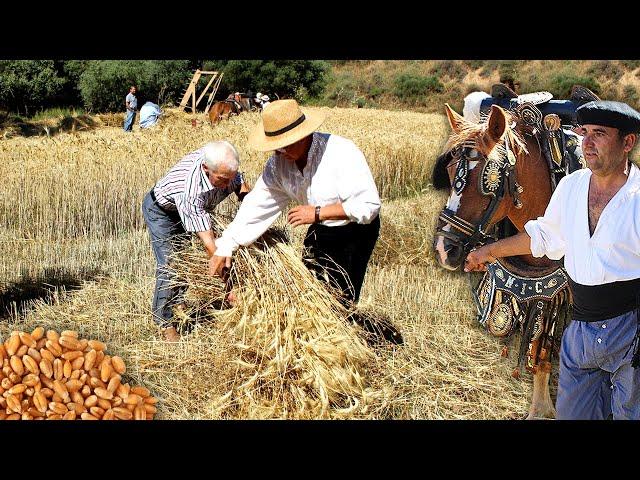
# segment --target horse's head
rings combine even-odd
[[[437,260],[442,267],[451,270],[460,268],[471,249],[491,239],[490,228],[507,214],[502,198],[508,193],[508,170],[515,166],[515,156],[525,145],[510,127],[514,119],[499,106],[492,106],[490,113],[483,123],[470,123],[446,105],[446,113],[453,132],[445,147],[445,151],[437,160],[433,172],[433,183],[436,189],[450,189],[450,194],[446,206],[440,214],[434,241],[434,247]]]

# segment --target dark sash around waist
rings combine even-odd
[[[637,308],[640,297],[640,278],[626,281],[619,281],[600,285],[588,286],[576,283],[569,277],[570,288],[573,296],[573,319],[580,321],[599,321],[619,316]]]
[[[335,226],[330,226],[319,223],[315,223],[310,225],[307,232],[307,236],[312,234],[317,237],[332,238],[350,238],[357,241],[358,239],[378,236],[380,228],[380,218],[379,215],[368,224],[360,224],[356,222],[351,222],[345,225]]]

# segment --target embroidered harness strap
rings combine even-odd
[[[509,270],[499,259],[487,266],[488,270],[472,293],[478,314],[477,319],[490,333],[507,341],[517,329],[522,333],[518,355],[517,366],[512,375],[517,378],[523,367],[532,372],[543,371],[550,371],[555,339],[564,327],[567,318],[569,297],[568,278],[564,269],[560,266],[548,273],[530,277],[518,275]]]
[[[486,229],[490,221],[507,191],[512,197],[516,208],[521,208],[522,204],[518,197],[523,190],[516,180],[516,158],[510,146],[510,130],[504,136],[505,157],[499,160],[486,161],[483,171],[480,175],[479,191],[484,195],[492,197],[479,222],[475,225],[457,215],[452,210],[445,208],[440,212],[439,220],[451,226],[456,232],[438,229],[437,234],[455,242],[459,244],[467,254],[476,246],[497,240],[497,236],[487,233]],[[453,188],[459,196],[467,184],[467,176],[468,172],[467,159],[463,157],[464,148],[472,148],[476,145],[467,143],[460,146],[454,156],[458,158],[458,163]]]
[[[445,208],[440,212],[439,219],[446,223],[450,224],[454,228],[468,236],[472,236],[475,230],[475,226],[469,222],[455,215],[455,213],[450,210]]]

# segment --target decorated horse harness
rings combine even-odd
[[[508,341],[514,332],[520,330],[521,336],[517,367],[513,371],[513,377],[519,377],[523,366],[530,372],[550,372],[555,341],[560,335],[569,316],[570,300],[567,273],[560,262],[555,262],[548,268],[536,268],[518,261],[517,257],[507,257],[490,264],[477,286],[471,284],[471,273],[468,274],[479,322],[492,334]],[[498,240],[499,235],[496,226],[488,232],[489,222],[505,195],[509,193],[516,208],[523,208],[519,196],[524,191],[517,181],[514,137],[509,127],[504,137],[504,154],[497,158],[485,158],[475,150],[475,160],[485,160],[477,188],[483,195],[491,197],[489,204],[476,225],[459,217],[452,211],[445,207],[438,218],[451,228],[448,232],[441,227],[436,234],[446,237],[463,249],[465,258],[473,248]],[[562,129],[560,116],[548,113],[543,119],[541,111],[535,104],[525,102],[512,111],[524,125],[525,134],[536,138],[549,167],[551,190],[555,189],[561,177],[585,166],[578,136],[570,130]],[[451,150],[451,155],[457,164],[452,187],[458,196],[467,185],[469,168],[468,157],[475,145],[464,143]],[[505,342],[503,356],[507,355],[508,349]]]
[[[452,156],[457,165],[453,181],[453,189],[459,196],[467,184],[467,178],[469,170],[468,158],[471,150],[475,151],[477,160],[485,160],[483,170],[480,175],[478,189],[484,195],[491,197],[489,205],[485,210],[479,222],[475,225],[459,217],[452,211],[445,207],[438,218],[453,228],[449,231],[441,229],[436,233],[457,244],[463,249],[465,257],[475,247],[497,239],[496,235],[486,232],[489,222],[507,192],[509,192],[517,209],[521,208],[522,204],[519,199],[519,195],[523,190],[516,180],[516,158],[509,145],[509,133],[506,134],[505,141],[506,159],[489,159],[474,150],[475,144],[463,144],[452,150]]]

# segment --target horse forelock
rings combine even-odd
[[[460,122],[458,126],[458,131],[451,134],[445,145],[443,153],[450,152],[458,147],[478,148],[484,133],[488,126],[488,114],[482,113],[480,122],[476,123],[465,121]],[[519,130],[519,119],[516,115],[506,111],[505,113],[508,127],[501,139],[492,149],[487,158],[502,164],[506,156],[505,138],[509,139],[510,148],[514,149],[515,156],[526,155],[528,152],[523,134]]]

